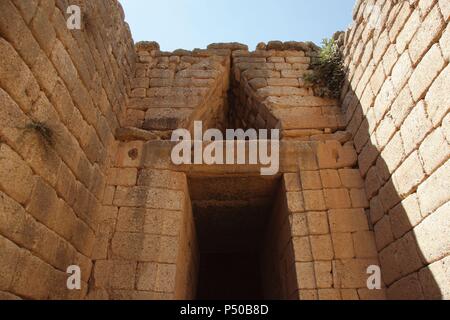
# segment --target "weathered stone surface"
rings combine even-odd
[[[320,170],[320,172],[322,183],[324,188],[338,188],[342,186],[341,180],[339,174],[337,170]]]
[[[121,208],[119,212],[116,228],[117,231],[122,232],[129,232],[150,234],[155,235],[178,236],[182,227],[181,222],[182,216],[181,212],[173,211],[158,210],[137,208]]]
[[[414,151],[404,162],[393,175],[393,182],[398,193],[402,198],[410,194],[412,190],[418,186],[425,178],[425,173],[421,165],[418,153]]]
[[[371,231],[361,231],[353,234],[353,239],[355,251],[356,258],[377,258],[378,253],[375,241],[374,233]]]
[[[108,172],[108,179],[107,183],[110,185],[121,186],[135,186],[137,181],[137,177],[138,171],[136,168],[127,168],[123,169],[117,168],[111,168]]]
[[[267,86],[269,87],[262,88],[257,90],[257,94],[262,98],[266,98],[272,96],[307,96],[309,91],[303,88],[299,88],[282,86]]]
[[[322,185],[320,177],[320,173],[317,171],[301,171],[300,175],[301,183],[304,191],[305,190],[309,190],[322,189]]]
[[[288,208],[291,213],[305,212],[305,203],[304,196],[305,195],[300,192],[288,192],[286,195]]]
[[[329,215],[330,225],[332,233],[346,232],[350,232],[363,231],[368,230],[367,216],[366,217],[363,209],[341,209],[337,210],[330,210]]]
[[[327,288],[331,288],[333,284],[332,269],[332,265],[331,261],[323,261],[321,262],[316,262],[314,266],[315,266],[315,272],[317,287],[320,289]],[[319,293],[320,295],[320,290]]]
[[[423,164],[424,170],[429,176],[431,174],[448,159],[450,155],[450,146],[448,141],[446,139],[440,127],[434,131],[424,140],[419,149],[419,154]]]
[[[127,128],[118,128],[116,131],[116,138],[121,141],[125,141],[142,140],[144,141],[155,140],[159,139],[161,137],[159,135],[146,130],[142,130],[135,127],[129,127]],[[143,120],[144,116],[142,119]]]
[[[171,293],[175,291],[176,265],[172,264],[164,264],[144,263],[139,265],[137,273],[137,290],[147,291],[162,292]]]
[[[421,286],[424,294],[424,298],[430,300],[448,300],[449,295],[449,291],[447,287],[439,284],[446,283],[450,280],[449,257],[447,257],[430,265],[419,272],[419,277]]]
[[[403,144],[406,154],[410,154],[414,149],[416,149],[426,136],[432,129],[433,126],[430,119],[427,116],[425,109],[425,104],[421,101],[411,112],[409,116],[406,119],[401,129],[401,133]]]
[[[415,101],[420,100],[424,95],[427,89],[431,84],[436,77],[443,68],[445,64],[445,62],[440,51],[439,47],[436,45],[432,47],[421,61],[412,74],[410,79],[408,83]]]
[[[438,124],[448,112],[450,108],[448,94],[449,96],[448,90],[445,90],[446,86],[450,80],[450,68],[448,65],[439,75],[433,83],[426,95],[425,99],[426,105],[426,110],[428,114],[434,125]]]
[[[446,238],[441,236],[447,233],[450,228],[450,220],[448,217],[450,213],[450,204],[448,203],[432,214],[414,229],[414,234],[417,240],[418,246],[426,262],[430,263],[441,259],[449,255],[450,251],[450,245]]]
[[[134,261],[170,263],[176,263],[178,252],[178,244],[176,238],[165,236],[151,235],[117,232],[113,238],[112,243],[112,252],[113,256],[122,259]]]
[[[341,260],[333,261],[333,281],[335,288],[351,289],[352,288],[367,288],[367,268],[377,262],[376,260],[368,259],[350,259],[348,260]]]
[[[448,201],[450,196],[449,190],[450,172],[450,162],[449,160],[441,167],[422,184],[419,187],[417,192],[419,200],[422,215],[426,216],[433,212]],[[440,192],[436,192],[436,190],[440,190]]]
[[[310,263],[308,262],[306,263],[298,263],[296,264],[297,276],[298,288],[302,290],[305,289],[315,289],[316,287],[315,277],[314,270],[314,263]]]
[[[430,13],[429,13],[420,26],[417,33],[414,36],[409,46],[412,62],[415,64],[421,57],[425,52],[432,42],[433,39],[440,33],[443,28],[444,24],[439,11],[438,6],[434,6]]]
[[[20,203],[24,204],[30,197],[34,184],[34,178],[33,173],[29,166],[22,160],[20,156],[16,153],[6,144],[0,144],[0,187],[4,189],[12,197]]]
[[[134,289],[135,284],[136,272],[137,265],[136,262],[126,261],[121,261],[118,260],[114,261],[98,261],[96,262],[94,270],[95,286],[101,288],[126,289]]]
[[[376,240],[376,244],[379,251],[383,249],[394,241],[394,236],[392,230],[392,225],[390,220],[390,216],[386,215],[385,215],[377,222],[374,228]]]
[[[304,202],[304,206],[307,212],[308,211],[323,211],[327,209],[326,205],[324,195],[322,190],[306,190],[304,191],[303,192]]]
[[[387,295],[388,299],[397,300],[422,300],[424,297],[421,288],[420,282],[416,273],[400,280],[389,287],[387,291]]]
[[[450,28],[447,24],[447,27],[442,36],[439,43],[444,57],[448,62],[450,59],[450,47],[449,43],[450,39]]]
[[[342,209],[349,208],[352,206],[350,197],[349,192],[345,189],[324,189],[324,191],[325,201],[328,209]]]
[[[347,167],[351,167],[357,160],[357,155],[352,145],[346,145],[342,146],[339,142],[335,141],[327,141],[323,143],[320,143],[318,148],[317,155],[319,167],[322,169],[333,169]]]
[[[313,260],[310,241],[308,237],[296,237],[292,240],[293,244],[293,248],[295,257],[295,261],[300,262],[308,262],[313,261]]]
[[[419,205],[416,194],[413,194],[403,201],[389,212],[390,219],[394,236],[398,239],[411,230],[417,226],[423,219],[420,210]]]
[[[333,245],[336,259],[345,259],[354,258],[355,256],[354,245],[352,235],[351,233],[333,233],[332,236]]]
[[[131,207],[143,207],[157,209],[182,210],[184,206],[184,195],[182,192],[176,191],[143,187],[136,187],[128,188],[119,186],[116,191],[115,195],[114,204],[118,206]]]
[[[286,191],[291,192],[295,192],[300,191],[303,189],[302,188],[299,175],[294,173],[287,173],[283,175],[284,185],[286,189]]]
[[[333,246],[330,235],[321,235],[319,236],[311,236],[310,240],[311,242],[312,254],[315,261],[327,260],[331,261],[334,257]]]

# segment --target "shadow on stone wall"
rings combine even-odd
[[[421,184],[404,194],[400,194],[398,186],[411,183],[407,181],[394,182],[392,171],[383,157],[382,152],[371,136],[368,121],[366,116],[368,110],[364,111],[356,93],[350,88],[352,98],[350,103],[344,101],[342,105],[346,106],[343,111],[349,121],[347,128],[353,134],[358,156],[359,169],[364,179],[368,199],[371,203],[367,213],[371,228],[375,232],[376,243],[388,300],[441,300],[443,296],[438,282],[429,267],[430,263],[425,256],[414,230],[427,216],[422,216],[416,192]],[[407,157],[403,154],[402,142],[400,138],[398,149],[392,148],[390,156],[399,157],[398,165],[404,162]],[[347,82],[344,87],[352,88]],[[399,135],[399,127],[396,134]],[[396,138],[395,134],[392,140]]]

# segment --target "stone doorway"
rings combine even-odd
[[[199,255],[197,289],[196,298],[200,300],[217,300],[228,299],[235,300],[268,298],[265,294],[265,280],[264,272],[268,269],[265,265],[265,256],[270,247],[265,243],[269,231],[271,218],[274,213],[274,206],[281,183],[280,177],[240,176],[200,176],[190,177],[188,181],[196,230]]]

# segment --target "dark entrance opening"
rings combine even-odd
[[[232,253],[222,252],[213,253],[201,252],[200,261],[198,287],[197,300],[262,300],[263,298],[261,283],[261,273],[259,263],[260,258],[258,253],[244,252]]]
[[[219,177],[211,176],[190,177],[189,182],[193,211],[199,247],[199,260],[197,295],[197,299],[202,300],[259,300],[264,299],[264,288],[262,272],[262,256],[269,219],[271,214],[280,182],[279,177],[268,177],[254,176],[250,177],[234,176]]]

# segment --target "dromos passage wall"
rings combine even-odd
[[[450,118],[449,114],[450,104],[450,30],[449,26],[450,2],[445,0],[433,1],[358,1],[354,10],[354,23],[345,35],[343,50],[348,71],[346,84],[342,94],[342,106],[346,116],[347,130],[352,133],[358,155],[358,163],[361,174],[365,179],[366,192],[370,203],[370,221],[374,227],[377,248],[387,290],[387,297],[391,299],[450,299],[449,247],[450,215],[449,198],[450,166]]]

